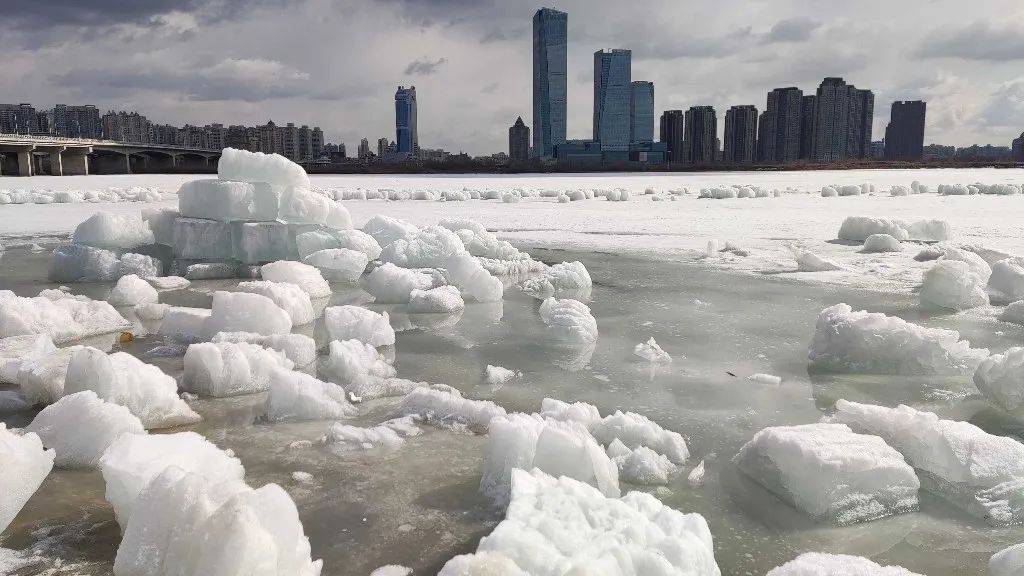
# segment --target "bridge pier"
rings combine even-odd
[[[81,152],[78,149],[65,152],[62,158],[62,173],[65,175],[89,175],[89,163],[87,151],[82,150]]]
[[[65,147],[60,147],[49,152],[49,174],[55,176],[61,176],[64,174],[63,169],[62,155],[65,150]]]
[[[20,176],[33,176],[33,155],[30,148],[26,150],[17,152],[18,174]]]

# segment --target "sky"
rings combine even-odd
[[[394,91],[398,85],[417,86],[420,147],[486,154],[507,150],[507,129],[520,114],[531,125],[532,12],[544,5],[568,12],[568,137],[591,137],[593,51],[604,48],[632,49],[632,79],[654,81],[656,113],[698,105],[716,106],[721,134],[728,106],[753,103],[762,111],[769,89],[794,85],[812,93],[825,76],[843,76],[848,82],[876,92],[874,138],[881,139],[893,100],[920,99],[928,101],[926,142],[959,145],[982,143],[1006,145],[1024,130],[1024,35],[1011,24],[1024,21],[1024,2],[1013,0],[645,0],[637,2],[592,0],[547,0],[547,4],[508,0],[5,0],[0,26],[0,102],[30,102],[42,109],[58,104],[95,104],[103,110],[138,110],[155,122],[179,124],[261,124],[266,122],[320,125],[328,142],[344,142],[353,152],[360,138],[394,137]]]

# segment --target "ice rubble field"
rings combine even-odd
[[[409,574],[393,559],[445,576],[602,574],[617,575],[914,575],[900,564],[931,574],[1023,574],[1024,445],[1016,439],[1024,396],[1024,347],[1019,349],[1024,301],[1021,171],[929,171],[510,178],[311,178],[284,158],[226,150],[218,178],[23,179],[15,201],[0,206],[0,225],[12,269],[37,267],[1,284],[0,322],[0,572],[34,573],[63,566],[72,573],[129,575],[230,574]],[[587,262],[535,259],[553,248],[587,254]],[[70,236],[50,253],[30,242],[48,235]],[[108,186],[103,194],[70,193],[49,187]],[[426,512],[395,526],[391,517],[404,508]],[[736,277],[708,273],[717,268],[749,275],[750,291]],[[733,319],[701,324],[713,308]]]

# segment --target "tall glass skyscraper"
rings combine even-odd
[[[567,13],[543,7],[535,13],[533,19],[533,149],[536,156],[543,158],[551,158],[554,154],[554,147],[566,142],[567,93]]]
[[[416,154],[418,150],[416,90],[414,86],[407,88],[400,85],[395,95],[396,125],[396,144],[398,153],[412,156]]]
[[[644,81],[632,81],[631,86],[630,138],[630,143],[652,142],[654,138],[654,86],[652,82]]]
[[[593,138],[600,143],[602,151],[628,151],[630,140],[631,96],[631,50],[597,50],[594,55],[594,93]]]

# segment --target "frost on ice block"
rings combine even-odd
[[[554,478],[536,470],[529,472],[517,469],[512,474],[511,501],[504,520],[490,534],[482,539],[475,553],[454,558],[440,571],[440,576],[457,576],[468,573],[460,570],[490,567],[502,574],[524,574],[552,576],[566,574],[642,574],[646,576],[720,576],[720,571],[714,557],[711,532],[704,518],[698,514],[685,514],[666,506],[648,493],[631,492],[620,498],[609,498],[590,485],[568,478]]]
[[[5,423],[0,422],[0,488],[0,534],[7,528],[24,505],[37,490],[52,468],[55,455],[54,450],[45,450],[39,436],[33,433],[18,435],[7,430]]]
[[[922,576],[898,566],[882,566],[864,557],[811,552],[802,554],[793,560],[768,572],[767,576]]]
[[[764,428],[742,447],[733,460],[741,471],[776,495],[817,520],[829,521],[842,525],[871,520],[916,509],[918,504],[917,492],[920,484],[912,468],[904,460],[903,456],[879,437],[854,433],[848,426],[841,424],[809,424]]]
[[[100,334],[108,333],[129,328],[131,324],[107,302],[92,300],[84,296],[74,296],[55,290],[45,290],[35,297],[19,297],[9,290],[0,290],[0,337],[33,334],[47,334],[58,344]]]
[[[68,395],[42,410],[24,430],[39,434],[44,445],[54,450],[56,455],[54,465],[63,468],[95,468],[104,451],[122,434],[144,434],[145,430],[140,420],[125,407],[102,400],[93,391],[89,390]]]
[[[984,349],[972,349],[969,342],[960,339],[958,331],[923,327],[896,317],[862,311],[853,311],[848,304],[837,304],[823,310],[818,317],[814,337],[808,353],[811,369],[844,373],[917,375],[940,375],[971,374],[977,366],[989,353]]]
[[[992,435],[967,422],[940,419],[935,413],[920,411],[904,405],[891,408],[839,400],[836,405],[836,411],[827,421],[846,424],[857,432],[878,435],[898,451],[916,468],[925,488],[941,495],[970,512],[997,524],[1009,523],[1024,516],[1024,500],[1018,496],[1024,476],[1024,445],[1012,438]]]

